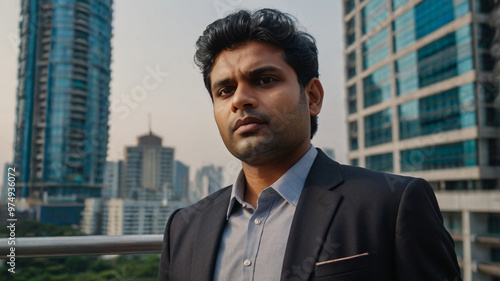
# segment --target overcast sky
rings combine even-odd
[[[110,120],[110,139],[108,147],[108,160],[123,159],[124,146],[136,145],[136,137],[148,132],[148,114],[151,113],[152,127],[154,133],[163,137],[164,146],[175,147],[175,158],[191,167],[191,178],[200,166],[213,163],[226,169],[225,183],[232,182],[240,165],[226,149],[221,140],[213,118],[211,101],[203,85],[201,74],[193,62],[195,41],[209,23],[237,9],[253,10],[264,7],[275,8],[294,15],[299,21],[303,29],[316,38],[319,51],[320,75],[325,91],[325,97],[322,111],[319,117],[319,130],[313,141],[314,146],[334,149],[339,162],[345,163],[347,148],[344,102],[343,44],[342,39],[341,1],[322,0],[306,1],[296,0],[256,1],[245,0],[187,1],[145,0],[141,1],[125,0],[114,0],[112,52],[112,76],[110,100],[112,105]],[[0,164],[12,162],[16,103],[18,41],[18,29],[20,1],[0,1],[0,93],[2,98],[0,104]],[[148,87],[147,93],[139,98],[134,98],[131,93],[141,87],[151,72],[156,72],[154,87]]]

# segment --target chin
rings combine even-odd
[[[279,151],[279,145],[272,142],[266,142],[262,140],[255,140],[257,139],[250,140],[248,139],[241,142],[237,145],[230,151],[234,156],[243,162],[250,164],[257,164],[263,161],[267,161],[267,159]]]

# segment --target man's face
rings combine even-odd
[[[310,145],[310,115],[308,106],[309,98],[301,89],[295,72],[292,67],[285,62],[283,52],[271,45],[255,42],[248,42],[229,50],[222,51],[215,61],[210,75],[211,79],[211,88],[214,104],[214,114],[217,125],[225,145],[232,154],[245,163],[257,165],[266,163],[286,156],[302,145]]]

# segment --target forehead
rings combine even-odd
[[[285,72],[295,72],[291,66],[284,60],[284,52],[275,46],[265,43],[250,41],[227,50],[223,50],[218,56],[214,62],[211,73],[211,83],[218,79],[228,78],[225,76],[231,76],[240,74],[243,75],[247,74],[253,70],[265,66],[271,66],[279,69]]]

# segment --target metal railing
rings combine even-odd
[[[4,258],[11,253],[13,247],[16,258],[49,257],[61,257],[91,255],[110,255],[131,254],[160,253],[162,243],[163,235],[132,235],[112,236],[103,235],[99,236],[75,236],[53,237],[45,237],[15,238],[15,244],[9,245],[9,238],[0,239],[0,258]]]

